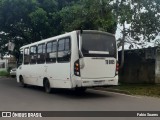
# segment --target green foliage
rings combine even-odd
[[[142,34],[144,38],[143,39],[149,42],[154,39],[155,39],[155,37],[158,33],[160,30],[160,13],[159,15],[160,7],[160,1],[158,0],[152,0],[146,1],[142,0],[141,2],[137,2],[137,5],[134,5],[134,11],[138,11],[134,13],[134,19],[132,21],[132,25],[131,29],[133,30],[133,35],[132,33],[133,38],[137,37],[138,36],[139,38],[140,34]]]
[[[121,0],[119,3],[119,0],[115,0],[117,1],[113,4],[114,12],[115,16],[116,15],[118,23],[122,25],[125,25],[126,22],[132,26],[130,28],[126,28],[122,30],[122,34],[124,35],[124,34],[129,36],[133,38],[136,41],[138,41],[143,37],[144,40],[149,42],[155,38],[160,30],[160,25],[159,27],[160,21],[160,13],[159,15],[160,7],[160,1],[158,0],[140,0],[142,1],[136,0]]]
[[[112,88],[114,89],[112,90],[116,89],[117,90],[121,90],[125,92],[123,93],[127,92],[132,95],[140,95],[147,96],[160,97],[160,85],[148,84],[140,84],[142,85],[138,84],[140,85],[133,84],[135,85],[131,85],[127,84],[129,85],[125,84],[127,85],[120,85]]]
[[[106,1],[101,2],[98,0],[82,0],[78,2],[78,3],[71,6],[67,6],[63,8],[62,9],[59,13],[62,19],[61,25],[62,25],[64,29],[63,31],[69,31],[82,28],[85,29],[92,29],[101,30],[113,33],[115,33],[116,27],[116,23],[114,19],[114,17],[112,13],[111,5],[109,4],[109,0],[104,0]]]
[[[47,37],[48,35],[48,30],[46,29],[50,28],[49,26],[48,15],[47,17],[47,12],[42,9],[43,8],[37,8],[35,11],[29,14],[29,17],[31,21],[31,23],[33,27],[32,26],[33,34],[36,33],[35,35],[38,41],[38,37],[39,39],[39,40],[43,38],[43,37]]]
[[[0,71],[0,76],[9,76],[9,73],[6,71]]]
[[[102,0],[101,2],[98,0],[22,0],[0,0],[0,37],[0,45],[1,46],[0,52],[6,53],[7,47],[4,46],[10,41],[16,43],[15,50],[12,54],[17,55],[19,48],[23,45],[31,43],[37,41],[66,32],[81,28],[82,27],[85,29],[97,29],[107,31],[115,34],[116,27],[116,23],[112,14],[112,10],[108,0]]]
[[[8,49],[6,47],[5,49],[5,44],[8,43],[9,40],[15,43],[16,45],[16,49],[18,52],[19,47],[27,43],[30,43],[31,33],[32,26],[31,26],[29,17],[27,15],[31,12],[36,9],[37,4],[35,0],[23,0],[25,1],[19,0],[0,0],[0,31],[4,32],[0,34],[0,46],[3,46],[0,51],[4,52]]]
[[[160,10],[160,0],[149,0],[147,1],[143,0],[139,1],[129,0],[117,0],[114,2],[116,0],[0,0],[0,43],[1,49],[0,47],[0,52],[4,54],[7,50],[6,44],[10,41],[16,43],[15,49],[12,54],[16,56],[20,47],[24,45],[63,33],[82,28],[85,29],[93,29],[106,31],[111,33],[115,33],[116,27],[118,23],[123,25],[126,23],[131,23],[131,29],[125,29],[125,33],[132,36],[133,38],[137,38],[141,33],[144,37],[144,39],[148,40],[151,38],[153,39],[160,30],[159,23],[160,25],[160,15],[156,13]],[[144,7],[147,12],[140,12]]]

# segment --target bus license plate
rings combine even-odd
[[[94,84],[101,85],[103,84],[104,80],[100,80],[102,81],[94,81]]]

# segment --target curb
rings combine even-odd
[[[124,93],[122,94],[132,95],[130,92],[122,90],[110,88],[99,87],[101,88],[93,88],[96,90],[106,91],[118,93]]]

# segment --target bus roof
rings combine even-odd
[[[21,49],[32,46],[39,44],[41,44],[49,41],[58,39],[64,37],[69,36],[74,33],[80,32],[80,30],[77,30],[73,31],[59,35],[45,39],[43,39],[39,41],[29,44],[25,45],[20,48]],[[106,34],[110,36],[114,36],[113,37],[116,35],[110,33],[96,30],[82,30],[85,32],[89,32],[98,33],[96,32],[101,33],[102,33]]]

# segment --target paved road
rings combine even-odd
[[[23,88],[21,87],[17,84],[15,79],[9,78],[0,78],[0,111],[159,111],[160,109],[160,99],[158,98],[147,97],[137,96],[132,96],[115,93],[99,91],[95,90],[87,90],[85,94],[80,95],[76,95],[73,91],[67,90],[59,90],[55,93],[49,94],[45,93],[42,88],[38,87],[33,87]],[[93,120],[97,118],[95,118],[87,118],[87,120]],[[148,118],[144,118],[144,120],[151,120]],[[135,118],[130,118],[131,120]],[[154,120],[158,120],[157,118]],[[100,120],[103,119],[102,117]],[[124,117],[123,120],[125,120]],[[126,120],[128,120],[127,117]],[[64,119],[66,118],[61,118]]]

